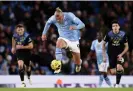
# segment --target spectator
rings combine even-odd
[[[3,59],[2,55],[0,55],[0,75],[8,75],[9,74],[8,70],[8,66],[6,61],[7,60]]]

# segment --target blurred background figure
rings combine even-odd
[[[9,73],[8,72],[8,68],[7,61],[3,59],[2,55],[0,55],[0,75],[8,75]]]

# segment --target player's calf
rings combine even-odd
[[[56,60],[61,61],[63,60],[63,56],[62,51],[63,48],[66,48],[66,44],[67,45],[65,41],[62,39],[58,39],[56,45],[56,49],[55,54]],[[59,73],[61,70],[61,66],[57,71],[56,69],[54,73]]]
[[[55,54],[56,60],[60,61],[64,60],[63,59],[62,49],[61,48],[57,48],[56,46],[56,50]],[[55,69],[55,73],[59,73],[61,70],[61,66],[60,69],[56,70]]]
[[[30,85],[32,85],[32,82],[30,77],[31,75],[31,67],[28,67],[27,71],[27,75]]]
[[[24,72],[25,72],[24,68],[24,64],[22,60],[18,60],[19,73],[22,84],[22,87],[25,87],[26,86],[24,82]]]
[[[116,82],[117,86],[120,82],[121,78],[122,74],[123,76],[124,70],[121,64],[117,64],[117,69],[116,80],[117,78]]]
[[[108,77],[106,72],[102,74],[104,75],[103,76],[107,84],[111,87],[112,87],[111,81],[110,81],[109,77]]]
[[[55,51],[56,60],[57,60],[61,61],[62,59],[63,54],[62,53],[62,49],[67,47],[65,46],[67,45],[65,41],[62,39],[58,39],[56,45],[56,53]]]
[[[29,79],[30,79],[31,73],[31,67],[29,65],[27,68],[26,66],[26,70],[28,78]]]
[[[27,74],[28,79],[30,79],[31,73],[31,63],[30,59],[26,60],[25,61],[25,66]]]
[[[76,70],[75,68],[76,72],[80,72],[81,68],[82,60],[80,58],[80,53],[77,53],[73,52],[72,55],[73,53],[73,58],[76,65]]]
[[[59,38],[56,43],[56,47],[59,48],[67,48],[67,44],[64,40]]]
[[[99,78],[99,87],[101,87],[103,82],[103,75],[100,75]]]

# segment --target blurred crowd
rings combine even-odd
[[[14,75],[18,74],[18,68],[17,64],[16,55],[11,54],[11,40],[15,25],[19,23],[20,23],[24,24],[27,32],[29,32],[29,33],[33,40],[34,44],[34,48],[32,51],[32,58],[31,56],[32,64],[32,74],[39,75],[52,75],[53,73],[50,67],[50,63],[54,58],[55,60],[55,47],[58,36],[57,28],[53,25],[52,24],[48,32],[47,41],[43,42],[42,43],[41,36],[42,32],[45,24],[48,18],[53,15],[56,7],[60,7],[64,12],[72,12],[84,22],[86,26],[81,32],[80,48],[81,50],[81,57],[83,61],[82,68],[81,72],[78,74],[83,75],[98,75],[98,71],[97,68],[95,54],[91,57],[88,55],[90,51],[90,47],[93,40],[96,39],[96,34],[98,31],[102,31],[104,35],[110,30],[111,30],[111,21],[114,19],[118,19],[122,30],[126,31],[129,39],[129,51],[126,55],[124,66],[125,71],[124,75],[133,75],[133,54],[132,50],[133,46],[133,35],[132,37],[133,31],[133,13],[132,15],[133,7],[133,2],[127,2],[129,1],[121,2],[114,2],[86,1],[82,2],[76,1],[68,1],[70,2],[64,1],[62,2],[58,1],[58,2],[54,1],[50,2],[51,1],[39,1],[33,2],[23,1],[17,2],[19,1],[4,2],[0,1],[0,75]],[[63,70],[62,68],[63,73],[62,74],[66,75],[70,74],[72,75],[76,74],[74,70],[75,66],[72,60],[71,60],[66,56],[65,61],[63,61]],[[63,55],[67,55],[67,54],[64,49],[63,54]]]

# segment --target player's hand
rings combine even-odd
[[[16,45],[16,49],[23,49],[23,45]]]
[[[16,53],[16,49],[14,48],[12,48],[11,51],[14,55]]]
[[[71,26],[70,25],[69,30],[75,30],[77,28],[75,26]]]
[[[42,35],[42,41],[47,40],[47,39],[46,35]]]
[[[122,59],[122,55],[120,53],[117,57],[118,60],[121,60]]]

